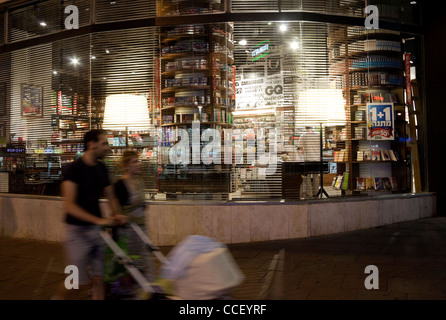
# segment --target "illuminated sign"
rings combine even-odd
[[[252,52],[252,61],[255,61],[263,57],[269,53],[271,48],[270,41],[268,40],[266,40],[261,42],[254,47],[255,48]]]

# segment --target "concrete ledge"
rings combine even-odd
[[[197,234],[208,236],[227,244],[310,237],[369,228],[405,221],[415,220],[436,215],[435,194],[431,193],[388,195],[378,197],[359,197],[290,202],[232,202],[224,203],[202,202],[148,202],[147,212],[148,222],[147,226],[150,237],[156,245],[165,246],[175,245],[188,235]],[[46,197],[5,194],[0,194],[0,235],[21,238],[61,242],[65,235],[65,225],[63,220],[62,202],[60,197]],[[102,208],[107,215],[106,202],[101,202]]]

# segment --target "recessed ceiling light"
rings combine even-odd
[[[71,58],[71,62],[74,66],[75,65],[79,64],[79,59],[75,57]]]
[[[248,42],[244,39],[243,39],[239,41],[239,44],[242,45],[246,45],[247,43]]]
[[[41,23],[40,21],[40,26],[44,27],[47,26],[46,22],[42,21]]]
[[[292,49],[298,49],[299,47],[299,43],[296,41],[294,41],[290,43],[291,50]]]
[[[287,25],[285,24],[281,24],[280,27],[280,31],[284,32],[285,31],[287,30]]]

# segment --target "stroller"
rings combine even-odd
[[[126,253],[124,248],[117,243],[108,229],[101,230],[101,235],[115,257],[108,262],[117,263],[121,266],[120,275],[129,274],[139,288],[138,292],[134,295],[136,299],[196,300],[230,299],[230,292],[244,281],[244,277],[226,246],[208,237],[196,235],[188,236],[171,250],[166,258],[157,246],[153,245],[150,239],[138,225],[131,223],[129,225],[144,243],[149,251],[155,256],[160,267],[160,276],[153,282],[149,282],[139,269],[135,266],[134,259]]]

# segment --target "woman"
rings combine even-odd
[[[114,190],[121,206],[122,213],[128,217],[128,222],[137,224],[146,233],[146,224],[145,201],[143,186],[139,178],[140,174],[140,161],[138,155],[135,151],[128,150],[123,153],[121,160],[121,164],[124,171],[124,175],[114,183]],[[137,268],[139,268],[150,283],[154,281],[154,275],[150,253],[144,243],[131,227],[127,226],[119,229],[118,237],[127,241],[128,255],[137,257],[134,260]]]

